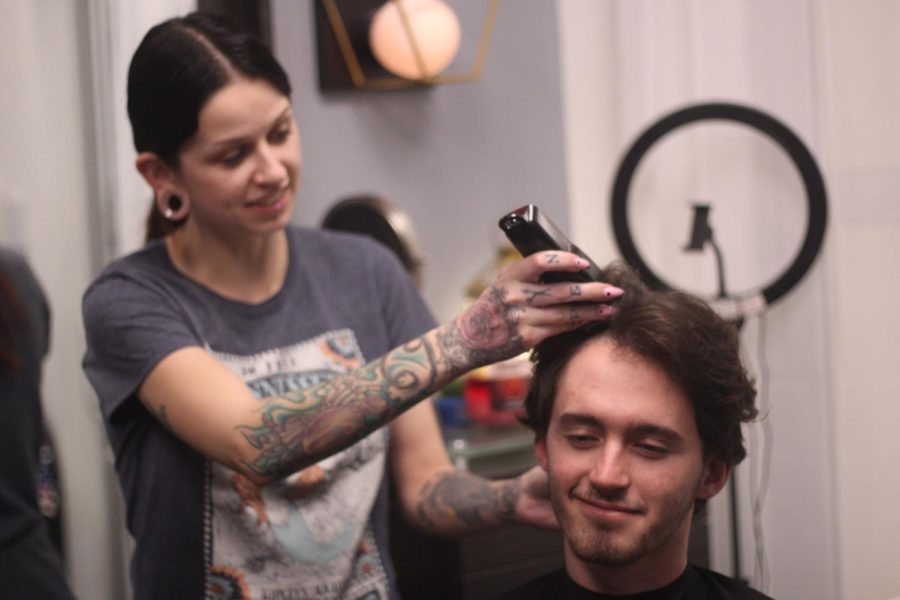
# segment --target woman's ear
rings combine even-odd
[[[135,161],[135,166],[144,179],[155,192],[164,191],[174,192],[174,190],[162,189],[165,187],[174,185],[174,170],[154,152],[140,152]]]
[[[174,169],[153,152],[142,152],[137,157],[135,163],[136,168],[154,192],[154,198],[157,208],[167,219],[177,221],[186,217],[189,210],[187,199],[177,183]]]

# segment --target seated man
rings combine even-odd
[[[551,338],[534,349],[534,379],[526,401],[527,423],[536,432],[536,456],[549,477],[552,504],[564,534],[565,569],[541,577],[507,594],[504,598],[543,599],[626,597],[676,599],[763,599],[767,597],[739,582],[708,570],[688,565],[687,552],[693,514],[724,487],[733,467],[746,456],[740,424],[756,417],[755,389],[740,361],[735,327],[718,317],[706,304],[684,293],[648,291],[627,268],[615,264],[607,272],[607,281],[626,290],[610,320]]]

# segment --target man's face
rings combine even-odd
[[[680,388],[655,366],[603,337],[591,340],[575,354],[561,375],[547,436],[536,443],[537,457],[549,476],[552,503],[565,535],[567,557],[590,563],[608,565],[628,565],[640,560],[685,561],[694,500],[714,496],[724,484],[730,470],[719,460],[706,464],[691,405]]]

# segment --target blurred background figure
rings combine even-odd
[[[23,257],[7,249],[0,248],[0,597],[42,599],[73,598],[63,575],[60,552],[61,542],[58,514],[59,502],[52,448],[45,433],[40,393],[42,362],[49,349],[49,308],[41,288]]]

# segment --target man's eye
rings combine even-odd
[[[570,434],[565,436],[569,445],[575,448],[586,448],[591,446],[596,443],[597,439],[595,436],[574,434]]]
[[[660,458],[669,454],[669,449],[665,447],[650,443],[639,443],[634,446],[643,454],[653,458]]]

